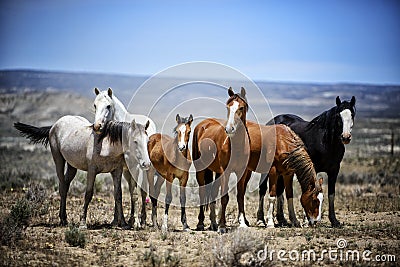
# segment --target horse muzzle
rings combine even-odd
[[[352,136],[351,134],[342,134],[341,139],[343,144],[347,145],[348,144],[351,142]]]
[[[103,128],[103,125],[100,123],[96,123],[94,124],[93,125],[93,130],[94,130],[96,134],[100,134]]]
[[[142,170],[148,170],[150,168],[151,164],[150,160],[149,162],[147,162],[144,161],[139,164],[139,165]]]

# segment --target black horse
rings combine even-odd
[[[336,218],[334,207],[335,186],[340,167],[340,164],[343,158],[345,150],[344,144],[350,143],[351,139],[351,132],[356,111],[355,106],[355,97],[353,96],[350,101],[343,101],[343,103],[337,95],[336,100],[336,106],[315,117],[310,123],[295,115],[287,114],[279,115],[266,124],[284,124],[290,127],[303,141],[315,167],[316,172],[327,172],[328,178],[329,219],[331,223],[332,227],[341,227],[340,223]],[[283,216],[283,193],[281,188],[278,200],[277,216],[279,224],[287,222]],[[266,175],[263,175],[260,184],[260,192],[266,191],[267,183]]]

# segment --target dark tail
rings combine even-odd
[[[310,157],[305,148],[304,144],[300,138],[293,131],[288,128],[291,133],[293,138],[291,141],[295,146],[295,149],[289,152],[287,157],[283,163],[283,165],[295,171],[297,176],[303,192],[307,191],[309,184],[314,188],[316,181],[316,174],[315,169]]]
[[[14,127],[20,132],[20,134],[30,140],[30,144],[31,143],[35,144],[42,143],[46,148],[49,142],[49,133],[52,126],[41,127],[37,127],[25,124],[19,122],[15,122],[17,123],[14,123]]]

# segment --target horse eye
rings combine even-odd
[[[109,105],[107,105],[107,109],[110,109],[111,106]]]
[[[96,110],[96,105],[94,103],[94,107]]]

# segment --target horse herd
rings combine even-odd
[[[335,106],[308,122],[295,115],[279,115],[265,125],[261,125],[246,119],[249,106],[246,95],[246,90],[242,87],[240,93],[235,93],[232,88],[228,88],[227,119],[208,118],[197,124],[193,131],[191,155],[188,145],[192,128],[193,116],[183,117],[177,114],[173,137],[164,134],[156,133],[156,124],[147,116],[129,113],[110,88],[104,91],[95,90],[96,97],[94,101],[95,119],[93,123],[80,116],[64,116],[51,126],[37,127],[17,122],[13,126],[34,143],[49,144],[54,161],[59,182],[59,192],[61,197],[59,214],[61,225],[67,225],[66,199],[70,184],[78,169],[87,171],[87,181],[84,205],[80,221],[81,227],[85,228],[88,205],[92,199],[95,178],[98,173],[111,173],[113,179],[115,203],[113,225],[139,228],[146,223],[146,190],[147,186],[152,204],[152,225],[158,228],[157,209],[157,202],[162,184],[166,181],[165,211],[161,226],[163,230],[168,230],[168,212],[172,199],[172,183],[175,178],[179,179],[180,190],[181,220],[184,231],[189,229],[185,213],[186,199],[186,186],[189,176],[189,168],[193,164],[196,170],[196,177],[199,187],[200,208],[196,230],[204,230],[205,208],[209,206],[211,229],[222,233],[226,231],[225,211],[229,200],[228,184],[231,173],[235,173],[237,177],[238,220],[240,227],[246,227],[250,225],[245,216],[244,199],[247,184],[253,171],[262,174],[259,186],[259,208],[257,214],[257,225],[261,226],[274,227],[273,209],[277,198],[277,220],[279,225],[289,224],[283,216],[283,191],[285,190],[288,203],[289,218],[293,226],[301,226],[295,215],[293,201],[293,177],[295,173],[300,184],[302,193],[300,201],[309,224],[313,225],[321,219],[321,209],[323,200],[322,179],[317,179],[317,172],[326,172],[328,177],[329,218],[333,227],[340,227],[340,222],[336,219],[334,206],[335,184],[345,149],[344,144],[351,142],[351,132],[355,115],[355,96],[349,101],[342,101],[337,97]],[[131,200],[131,211],[128,224],[123,216],[121,181],[122,174],[128,183]],[[140,187],[142,202],[141,211],[139,216],[137,183],[140,170],[142,170],[143,182]],[[264,218],[264,199],[268,187],[269,189],[267,223]],[[218,223],[215,212],[217,196],[220,190],[221,208]]]

